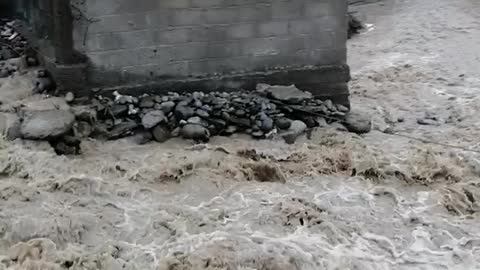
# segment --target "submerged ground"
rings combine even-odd
[[[78,157],[58,157],[47,143],[17,142],[2,144],[0,190],[0,269],[243,269],[281,270],[299,269],[480,269],[480,138],[480,3],[475,0],[391,0],[383,3],[357,7],[371,26],[369,31],[349,40],[349,59],[353,77],[351,84],[353,107],[372,113],[375,130],[362,137],[329,129],[318,129],[292,146],[277,140],[255,141],[242,137],[216,138],[204,147],[179,140],[138,146],[127,139],[113,142],[88,141],[83,144],[84,154]]]

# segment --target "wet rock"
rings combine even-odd
[[[161,98],[162,102],[167,102],[171,99],[167,96],[162,96]]]
[[[111,140],[113,140],[125,137],[131,135],[138,126],[136,122],[129,120],[126,121],[121,123],[114,126],[112,130],[107,133],[107,138]]]
[[[74,124],[73,129],[74,135],[79,138],[86,138],[90,136],[93,132],[93,128],[90,124],[89,122],[83,121],[78,121]]]
[[[147,144],[153,140],[153,136],[151,132],[149,131],[140,131],[131,137],[131,141],[136,144],[141,145]]]
[[[332,101],[331,100],[327,100],[322,103],[326,106],[329,111],[336,111],[336,109]]]
[[[9,70],[8,70],[5,68],[1,69],[0,70],[0,78],[5,78],[9,76],[10,74]]]
[[[60,110],[52,110],[50,111],[40,111],[34,112],[28,111],[24,113],[23,117],[23,121],[20,127],[20,131],[22,138],[28,139],[41,140],[60,136],[70,131],[72,127],[75,120],[75,116],[70,111]]]
[[[129,104],[128,107],[128,115],[137,115],[139,113],[139,109],[134,106],[133,104]]]
[[[317,126],[318,124],[314,117],[308,116],[303,116],[305,117],[301,117],[302,121],[306,124],[308,128],[312,128]]]
[[[336,105],[337,111],[345,113],[349,111],[349,108],[343,105],[339,104]]]
[[[142,125],[143,125],[145,129],[150,129],[158,125],[159,123],[166,122],[167,120],[163,111],[157,110],[152,110],[154,111],[147,112],[142,118]]]
[[[205,142],[209,140],[210,134],[209,130],[201,125],[193,124],[188,124],[184,126],[183,126],[180,133],[183,138],[188,139],[192,139],[196,141],[200,141]]]
[[[196,99],[194,102],[194,107],[199,108],[200,108],[204,105],[203,104],[200,100]]]
[[[123,117],[128,115],[129,109],[128,105],[114,104],[111,108],[111,112],[112,116],[117,117],[115,118]]]
[[[296,140],[300,135],[304,133],[307,128],[307,126],[304,122],[297,120],[296,120],[292,122],[290,127],[286,133],[282,134],[282,136],[287,144],[294,144]]]
[[[289,86],[271,86],[266,90],[272,98],[280,101],[293,104],[297,104],[307,99],[311,99],[312,95],[310,93],[302,91],[297,88],[293,85]]]
[[[207,127],[209,126],[208,122],[198,116],[196,116],[189,118],[187,121],[187,123],[192,124],[203,125],[201,126]]]
[[[350,131],[341,123],[339,122],[335,122],[330,124],[330,128],[332,128],[338,131],[346,132]]]
[[[121,95],[117,93],[116,96],[114,92],[115,98],[115,103],[123,105],[126,105],[131,104],[135,102],[135,99],[131,96]]]
[[[264,137],[265,133],[263,131],[259,130],[255,131],[253,131],[250,133],[252,137],[259,139]]]
[[[230,114],[227,112],[223,112],[221,113],[221,117],[224,121],[228,121],[226,122],[230,121]]]
[[[176,127],[176,128],[172,130],[171,135],[172,137],[176,137],[180,136],[181,129],[180,127]]]
[[[77,120],[85,121],[91,123],[96,122],[97,118],[97,113],[95,109],[90,107],[91,106],[76,106],[72,108],[72,110]]]
[[[233,125],[231,125],[227,127],[224,132],[227,135],[231,135],[238,131],[238,127]]]
[[[214,125],[217,129],[221,130],[223,129],[227,126],[227,122],[221,119],[214,118],[210,118],[209,117],[208,122]]]
[[[208,112],[201,109],[197,109],[195,112],[195,114],[202,118],[208,118],[210,116]]]
[[[211,108],[209,105],[203,105],[200,109],[204,110],[204,111],[209,113],[209,111],[210,113],[212,109]]]
[[[160,105],[162,111],[167,114],[171,112],[172,112],[175,107],[175,102],[171,101],[165,101],[167,102],[162,102]]]
[[[64,141],[63,140],[59,141],[51,142],[51,146],[52,146],[54,150],[57,155],[76,155],[80,154],[80,150],[79,146],[73,146],[69,145]]]
[[[138,106],[141,108],[150,108],[154,107],[155,103],[154,97],[150,96],[145,97],[141,98]]]
[[[17,114],[11,113],[0,113],[0,134],[9,140],[14,140],[21,137],[20,129],[20,120]]]
[[[160,125],[158,125],[152,130],[152,134],[155,141],[162,143],[170,139],[171,135],[168,129]]]
[[[178,121],[182,120],[186,120],[194,115],[195,111],[191,108],[186,106],[182,106],[179,104],[175,109],[175,113],[174,111],[175,116]]]
[[[273,119],[267,116],[261,120],[261,124],[260,129],[265,132],[267,132],[271,131],[274,127],[274,123]]]
[[[286,130],[289,129],[292,123],[292,120],[283,117],[276,120],[275,123],[278,128],[282,130]]]
[[[30,56],[26,58],[26,62],[27,66],[32,67],[38,66],[39,64],[39,63],[36,57],[35,57]]]
[[[75,97],[73,93],[72,92],[68,92],[65,96],[65,101],[68,103],[70,103],[74,101]]]
[[[250,119],[245,118],[241,118],[233,116],[230,117],[230,122],[238,126],[248,127],[252,124],[251,123]]]
[[[39,77],[34,80],[34,93],[38,93],[51,92],[55,90],[56,89],[56,85],[54,81],[49,77]]]
[[[360,134],[370,132],[372,128],[372,123],[370,115],[361,111],[351,110],[345,117],[344,122],[345,123],[343,123],[348,130],[348,131]]]
[[[246,114],[247,113],[243,110],[237,110],[234,112],[236,116],[240,117],[244,117]]]
[[[319,127],[324,127],[328,126],[328,124],[325,118],[321,117],[318,117],[316,120],[317,123]]]

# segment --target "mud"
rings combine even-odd
[[[353,105],[374,114],[374,131],[361,136],[320,127],[307,136],[300,137],[295,145],[288,145],[280,138],[258,142],[239,135],[231,138],[216,137],[206,146],[175,139],[163,144],[152,143],[140,147],[127,138],[113,142],[86,141],[82,143],[83,155],[76,157],[57,156],[48,143],[22,141],[0,142],[0,269],[249,269],[275,270],[292,269],[477,269],[480,264],[479,212],[480,188],[479,120],[480,65],[478,66],[480,39],[480,5],[475,1],[426,0],[422,1],[401,0],[357,7],[375,28],[353,38],[348,45],[353,76],[351,84]],[[427,113],[438,117],[439,125],[417,125],[417,119]],[[438,144],[448,144],[471,150],[467,151]]]

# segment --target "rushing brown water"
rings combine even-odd
[[[207,146],[193,146],[188,142],[172,140],[164,144],[135,145],[127,139],[114,142],[86,141],[83,146],[85,153],[78,157],[58,157],[47,144],[26,142],[2,143],[0,159],[0,269],[199,269],[258,270],[363,269],[480,269],[480,230],[478,217],[480,193],[480,154],[418,141],[381,132],[385,130],[479,151],[480,123],[477,116],[480,109],[480,24],[477,1],[445,0],[393,1],[359,8],[375,28],[349,41],[349,56],[353,77],[351,85],[353,106],[372,113],[376,130],[363,137],[327,129],[314,130],[310,139],[302,138],[292,147],[280,141],[253,141],[244,137],[216,138]],[[416,123],[425,113],[437,115],[440,125],[421,126]]]

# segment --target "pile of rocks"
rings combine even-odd
[[[26,56],[29,48],[28,43],[19,33],[15,31],[14,26],[15,22],[3,19],[0,19],[0,61],[7,60],[20,57],[25,55],[25,65],[30,66],[35,66],[39,64],[35,56],[31,55]],[[9,76],[17,70],[14,65],[9,65],[3,64],[6,62],[0,62],[0,78],[4,78]]]
[[[31,95],[6,103],[0,104],[0,132],[10,140],[18,138],[49,141],[58,154],[80,154],[80,145],[82,140],[89,138],[112,140],[130,136],[139,144],[144,144],[153,140],[160,142],[164,142],[173,137],[181,137],[199,142],[206,142],[214,135],[228,136],[237,133],[246,133],[257,139],[271,138],[277,135],[282,137],[288,143],[294,143],[298,137],[309,128],[328,125],[358,133],[370,132],[371,126],[370,119],[351,112],[343,105],[335,104],[330,100],[315,99],[310,93],[302,91],[293,86],[280,86],[258,85],[256,91],[217,92],[169,93],[165,95],[143,95],[138,97],[119,94],[115,92],[109,97],[98,95],[91,99],[76,98],[71,92],[62,97],[34,94],[40,92],[38,85],[32,82]],[[34,82],[44,75],[36,74]]]
[[[113,98],[98,96],[94,99],[92,108],[96,113],[97,122],[92,131],[93,136],[113,139],[136,134],[139,143],[144,143],[152,139],[163,142],[172,137],[180,136],[184,138],[202,142],[208,141],[211,136],[220,135],[230,135],[234,133],[246,133],[255,138],[268,138],[278,133],[291,143],[306,129],[318,126],[325,126],[332,122],[340,121],[344,119],[349,109],[343,105],[335,104],[329,100],[324,101],[314,98],[310,93],[302,91],[293,86],[280,86],[258,85],[257,90],[252,92],[242,91],[228,93],[224,92],[214,92],[208,93],[198,92],[182,94],[172,93],[163,96],[155,95],[146,95],[139,97],[121,95],[115,92]]]

